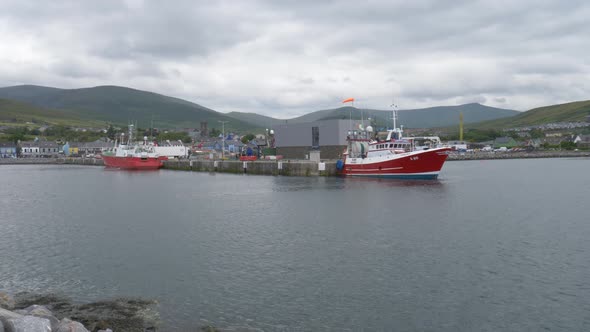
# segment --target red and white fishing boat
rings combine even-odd
[[[166,156],[162,156],[154,150],[153,146],[144,144],[142,145],[133,143],[133,125],[129,125],[129,135],[126,143],[123,143],[124,139],[124,135],[122,133],[121,144],[116,144],[113,149],[102,154],[105,166],[124,169],[141,170],[158,169],[162,167],[164,161],[169,158]]]
[[[387,178],[410,179],[436,179],[446,159],[451,148],[442,146],[440,139],[436,136],[428,137],[403,137],[403,128],[396,128],[397,113],[394,109],[393,114],[394,129],[387,131],[387,137],[383,140],[373,137],[373,128],[370,126],[349,132],[347,139],[348,146],[343,155],[343,159],[338,161],[336,166],[341,175],[350,176]]]

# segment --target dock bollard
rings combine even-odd
[[[247,163],[245,160],[243,163],[243,173],[247,173]]]
[[[214,171],[217,171],[218,169],[218,161],[216,161],[218,160],[214,161]]]

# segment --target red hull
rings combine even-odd
[[[392,178],[425,179],[436,179],[442,167],[448,156],[449,147],[436,149],[415,152],[401,155],[388,160],[380,160],[376,157],[374,162],[367,158],[363,159],[359,158],[352,159],[346,158],[341,171],[341,175],[354,176],[383,177]]]
[[[257,160],[257,156],[240,156],[240,161],[255,161]]]
[[[167,157],[163,156],[156,158],[124,157],[119,157],[109,156],[103,155],[105,166],[126,169],[141,170],[158,169],[163,166],[163,161],[167,160]]]

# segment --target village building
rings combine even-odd
[[[48,141],[40,141],[38,142],[39,150],[39,156],[42,157],[58,157],[60,152],[60,150],[59,146],[56,142]]]
[[[20,155],[24,158],[30,158],[39,157],[39,141],[24,141],[19,143],[19,145],[21,149]]]
[[[310,152],[319,150],[321,159],[336,159],[341,158],[347,143],[346,139],[349,132],[355,131],[359,131],[361,122],[357,120],[352,121],[348,120],[334,119],[336,120],[324,120],[306,123],[290,123],[280,124],[273,127],[277,155],[281,155],[285,158],[292,159],[309,159]]]
[[[78,147],[78,154],[82,156],[101,154],[105,151],[114,147],[114,142],[106,142],[102,140],[98,140],[93,142],[81,143]]]
[[[0,142],[0,158],[16,158],[17,156],[17,144],[10,142]]]

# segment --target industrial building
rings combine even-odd
[[[349,131],[354,130],[359,130],[359,126],[362,122],[358,120],[349,121],[351,120],[333,119],[335,120],[324,120],[306,123],[287,123],[274,126],[276,153],[288,159],[309,159],[310,152],[319,150],[321,159],[336,159],[341,158],[343,152],[347,145],[346,138]],[[369,121],[365,121],[366,126]]]

